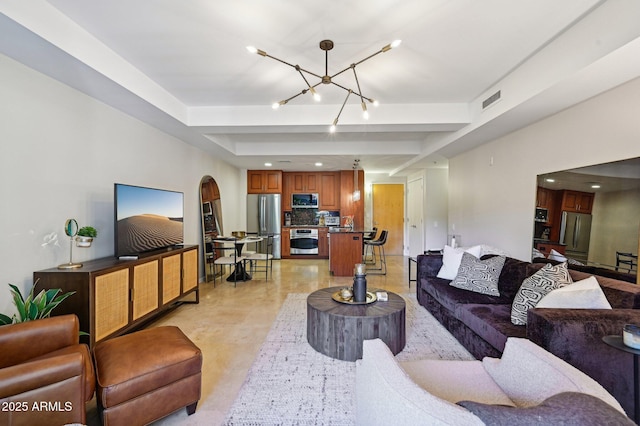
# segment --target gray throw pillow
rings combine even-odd
[[[535,307],[540,300],[548,293],[555,289],[571,284],[573,282],[568,270],[567,263],[566,262],[556,265],[547,264],[533,275],[525,279],[517,293],[512,304],[511,321],[514,325],[527,325],[527,313],[529,309]]]
[[[505,262],[505,256],[496,256],[485,260],[481,260],[469,253],[465,252],[462,257],[461,263],[456,276],[450,285],[454,287],[479,293],[495,296],[500,296],[498,285],[499,277]]]
[[[518,426],[541,425],[588,426],[627,426],[636,425],[627,416],[600,399],[591,395],[573,392],[565,392],[550,397],[535,407],[522,408],[500,405],[492,405],[469,401],[461,401],[457,403],[474,414],[487,424],[494,426]]]

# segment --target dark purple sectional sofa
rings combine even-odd
[[[417,299],[430,313],[450,331],[467,350],[478,359],[501,356],[507,337],[523,337],[527,338],[586,373],[605,387],[621,404],[630,416],[634,413],[633,386],[633,356],[609,346],[602,341],[603,336],[613,334],[621,335],[624,324],[640,324],[640,286],[623,281],[595,275],[613,309],[609,310],[581,309],[558,309],[536,308],[529,310],[526,327],[511,324],[511,304],[523,280],[543,267],[544,263],[530,263],[507,257],[499,279],[499,297],[485,295],[449,286],[450,281],[435,277],[442,266],[442,255],[427,255],[417,256]],[[574,282],[586,278],[593,274],[570,270]]]

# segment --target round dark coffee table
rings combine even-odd
[[[387,291],[388,301],[377,301],[369,304],[353,305],[338,302],[332,299],[332,295],[343,287],[332,287],[318,290],[310,294],[307,299],[307,339],[310,345],[317,351],[333,358],[349,361],[354,361],[362,358],[362,340],[379,338],[385,342],[392,352],[396,354],[403,350],[406,342],[405,333],[405,315],[406,305],[404,299],[397,294]]]

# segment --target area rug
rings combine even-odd
[[[224,424],[230,426],[269,425],[355,425],[355,363],[333,359],[317,352],[308,344],[306,337],[306,304],[307,294],[292,293],[288,296],[251,367],[235,401],[227,414]],[[403,294],[406,304],[406,347],[396,358],[401,361],[428,359],[470,360],[474,359],[463,346],[418,303],[414,294]]]

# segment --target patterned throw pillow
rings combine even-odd
[[[571,284],[573,281],[570,275],[566,262],[556,265],[547,264],[532,276],[524,280],[514,299],[512,306],[511,321],[514,325],[527,325],[527,311],[531,308],[535,307],[540,300],[548,293],[555,289]]]
[[[498,285],[498,280],[506,259],[505,256],[496,256],[485,260],[481,260],[469,253],[465,252],[462,257],[461,263],[456,276],[450,285],[454,287],[479,293],[495,296],[500,296]]]

